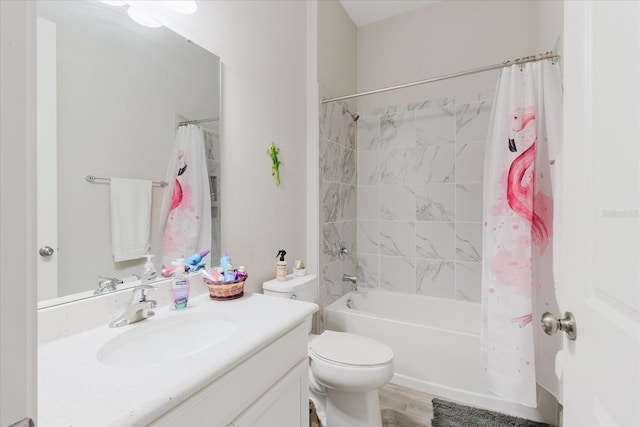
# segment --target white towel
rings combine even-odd
[[[147,180],[111,178],[110,189],[112,244],[112,254],[116,262],[140,258],[149,248],[152,189],[152,182]]]

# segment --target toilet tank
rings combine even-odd
[[[313,303],[317,303],[318,285],[317,276],[310,274],[302,276],[296,276],[288,274],[285,281],[281,281],[274,279],[263,283],[263,293],[266,295],[299,300]]]

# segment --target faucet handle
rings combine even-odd
[[[142,284],[144,285],[139,285],[132,288],[132,302],[143,302],[147,301],[147,298],[151,290],[155,290],[159,289],[156,286],[147,284]]]

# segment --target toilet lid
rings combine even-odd
[[[309,343],[309,350],[315,355],[321,358],[337,363],[362,366],[368,366],[386,364],[393,360],[393,351],[386,345],[375,340],[362,336],[348,333],[331,331],[326,331]]]

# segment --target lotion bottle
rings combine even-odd
[[[284,250],[280,250],[275,258],[279,257],[279,261],[277,263],[277,270],[276,279],[280,281],[284,281],[286,280],[287,270],[287,264],[285,260],[286,251]]]
[[[190,283],[184,271],[183,259],[179,259],[171,263],[175,266],[175,272],[171,284],[171,308],[177,310],[187,309],[190,289]]]
[[[142,284],[147,284],[155,280],[157,276],[157,273],[155,267],[151,261],[152,255],[148,253],[142,256],[148,259],[145,264],[143,273],[142,278]]]

